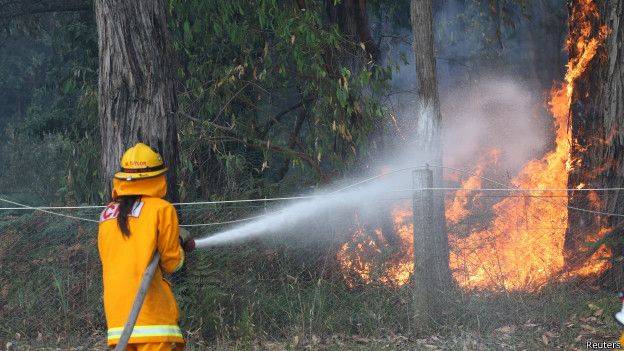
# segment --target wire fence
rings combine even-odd
[[[197,238],[271,217],[288,211],[289,205],[307,202],[320,205],[307,208],[310,212],[298,219],[235,243],[197,251],[190,255],[186,268],[173,278],[182,313],[183,326],[190,340],[239,338],[258,334],[277,338],[299,333],[310,336],[339,331],[346,333],[409,333],[420,326],[413,318],[409,285],[414,268],[412,196],[415,189],[398,184],[372,196],[326,206],[331,200],[362,191],[382,178],[375,178],[326,194],[280,198],[176,204],[181,223]],[[596,216],[622,216],[591,208],[569,209],[568,198],[575,191],[593,192],[598,195],[621,189],[514,189],[501,183],[479,188],[461,188],[461,182],[471,174],[462,174],[454,186],[425,189],[445,196],[446,222],[449,239],[449,263],[454,280],[462,293],[476,296],[482,292],[533,293],[551,285],[584,284],[585,279],[600,276],[608,269],[610,254],[607,249],[586,244],[601,239],[611,228],[600,228],[571,237],[567,224],[568,214],[575,210],[587,211]],[[101,304],[101,280],[97,244],[97,222],[102,206],[33,207],[11,200],[11,195],[0,195],[5,206],[0,206],[0,340],[15,339],[16,332],[29,338],[65,345],[93,340],[86,348],[101,344],[105,327]],[[456,301],[456,296],[449,292],[448,299]],[[402,178],[410,169],[398,171]]]

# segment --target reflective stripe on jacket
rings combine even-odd
[[[103,293],[104,307],[108,329],[108,344],[112,346],[116,344],[127,319],[144,271],[157,249],[161,257],[159,266],[150,285],[129,343],[170,342],[183,343],[184,339],[178,326],[178,308],[169,283],[163,278],[163,272],[171,273],[180,268],[184,260],[184,252],[179,241],[178,218],[174,207],[168,202],[162,199],[166,192],[166,182],[164,174],[156,177],[130,181],[113,179],[113,198],[124,195],[140,195],[140,199],[134,206],[128,217],[129,237],[123,235],[117,223],[118,205],[114,202],[108,205],[101,214],[98,237],[98,246],[103,272]]]

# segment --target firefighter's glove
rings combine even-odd
[[[183,248],[186,253],[193,251],[195,248],[195,241],[192,237],[188,230],[185,229],[181,227],[180,226],[179,233],[181,245]]]

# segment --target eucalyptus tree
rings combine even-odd
[[[170,170],[167,174],[169,187],[169,198],[176,199],[176,173],[178,162],[178,146],[176,82],[176,61],[168,26],[168,3],[164,0],[95,0],[95,14],[99,37],[99,112],[101,143],[101,157],[102,177],[107,184],[119,166],[119,161],[124,150],[138,141],[142,141],[159,151]]]
[[[585,61],[580,56],[589,56],[592,46],[597,50],[583,74],[574,81],[573,93],[570,109],[572,144],[571,158],[575,160],[569,175],[568,188],[578,188],[582,183],[585,188],[624,188],[624,129],[624,107],[623,102],[624,86],[624,26],[620,25],[624,8],[624,1],[620,0],[601,2],[591,2],[576,0],[570,2],[569,41],[570,62],[578,66]],[[624,269],[622,258],[624,240],[619,216],[596,214],[602,212],[620,214],[624,212],[624,197],[620,191],[608,191],[597,194],[590,192],[576,192],[569,197],[568,228],[565,245],[567,264],[573,268],[581,266],[597,247],[588,246],[586,240],[593,235],[596,239],[606,232],[603,242],[611,249],[612,267],[607,273],[605,283],[621,289],[624,285]],[[576,208],[589,209],[581,212]]]
[[[444,214],[444,199],[441,193],[428,191],[430,196],[422,197],[421,201],[431,201],[431,203],[419,203],[415,200],[414,209],[415,214],[414,235],[414,256],[415,262],[413,280],[415,291],[416,314],[436,320],[443,311],[444,302],[442,298],[452,285],[452,280],[449,267],[449,247]],[[415,60],[417,96],[421,109],[415,112],[416,123],[410,132],[413,136],[414,143],[425,156],[425,161],[438,166],[442,165],[441,122],[440,100],[437,88],[436,67],[434,52],[434,33],[432,0],[412,0],[410,9],[413,39],[412,44]],[[437,167],[431,170],[430,176],[420,177],[421,183],[416,185],[424,188],[431,187],[442,187],[442,168]],[[425,215],[421,218],[417,218],[419,207]]]

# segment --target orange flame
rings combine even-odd
[[[451,246],[450,265],[458,284],[465,288],[502,288],[508,290],[528,289],[542,285],[564,266],[563,248],[567,223],[567,198],[562,198],[558,202],[532,198],[530,193],[523,197],[507,197],[493,207],[494,217],[488,229],[470,234],[465,238],[453,236],[449,238]],[[528,162],[512,181],[513,185],[520,188],[535,189],[567,188],[567,171],[570,166],[570,135],[568,127],[568,115],[571,90],[565,86],[552,92],[550,103],[555,125],[555,149],[547,154],[541,159]],[[539,192],[539,195],[557,195]]]
[[[464,196],[455,196],[453,200],[446,204],[445,215],[447,222],[452,225],[459,223],[470,214],[471,206],[475,204],[476,200],[474,196],[475,192],[469,193]],[[486,169],[496,163],[502,151],[493,148],[489,153],[485,154],[478,163],[474,173],[466,180],[462,183],[461,188],[465,190],[473,189],[482,187],[482,180]]]
[[[381,228],[375,228],[373,232],[374,236],[368,235],[367,231],[362,225],[358,225],[351,236],[351,240],[342,245],[337,255],[337,260],[342,269],[348,287],[355,287],[359,282],[366,284],[376,281],[386,285],[395,286],[401,286],[408,283],[413,272],[413,228],[411,207],[408,202],[395,205],[391,211],[392,223],[390,230],[397,236],[398,245],[391,245],[388,241],[389,233],[384,233]],[[374,257],[381,255],[383,250],[389,253],[384,264],[375,265]]]
[[[556,200],[509,197],[494,206],[495,217],[487,230],[473,233],[466,238],[450,237],[451,247],[450,264],[459,285],[465,288],[489,289],[496,287],[512,290],[529,290],[539,288],[564,269],[564,245],[568,215],[567,209],[568,199],[563,197]],[[567,44],[574,57],[568,61],[564,85],[552,90],[549,104],[555,127],[555,148],[541,159],[529,161],[511,183],[520,188],[541,189],[567,188],[568,172],[579,164],[571,158],[571,132],[568,126],[575,81],[581,77],[596,54],[598,47],[603,43],[608,31],[605,26],[600,28],[597,35],[592,35],[593,23],[598,22],[600,14],[593,0],[582,0],[573,10],[569,19],[571,31]],[[575,274],[588,275],[600,272],[606,268],[606,261],[591,260]],[[588,235],[587,239],[592,241],[602,236],[606,229],[595,235]],[[540,192],[541,196],[559,194]],[[598,251],[595,255],[606,254]],[[577,38],[573,43],[572,38]]]
[[[486,229],[473,231],[467,236],[449,234],[450,254],[450,267],[457,284],[465,289],[514,290],[536,290],[555,278],[565,279],[575,276],[587,276],[602,272],[607,266],[607,260],[594,259],[573,272],[563,273],[565,267],[564,244],[568,219],[568,200],[565,193],[541,191],[518,197],[508,197],[492,206],[493,218]],[[583,75],[608,33],[607,26],[602,26],[594,33],[594,25],[600,18],[600,14],[593,0],[580,0],[573,8],[569,19],[570,25],[567,47],[572,57],[567,64],[565,83],[552,90],[548,104],[552,113],[555,133],[555,148],[541,158],[528,162],[511,182],[515,187],[530,189],[567,189],[568,172],[581,164],[571,157],[572,140],[569,125],[570,106],[573,98],[575,81]],[[408,282],[413,271],[413,230],[409,205],[396,206],[392,211],[395,232],[402,241],[400,253],[390,259],[390,266],[382,270],[378,278],[374,278],[371,272],[374,265],[366,251],[379,251],[378,243],[354,244],[357,238],[366,237],[366,231],[361,228],[353,233],[353,241],[343,244],[338,255],[338,260],[344,273],[348,272],[355,273],[364,284],[376,281],[385,284],[399,286]],[[455,224],[470,215],[471,199],[457,196],[447,203],[446,218],[450,224]],[[490,164],[495,162],[497,154],[491,154],[479,162],[473,175],[461,184],[464,189],[482,187],[481,178]],[[588,233],[587,241],[599,240],[609,229],[602,228],[599,233]],[[608,255],[603,248],[592,255],[596,258]],[[383,246],[384,233],[376,228],[375,232]],[[553,198],[543,196],[559,196]]]

